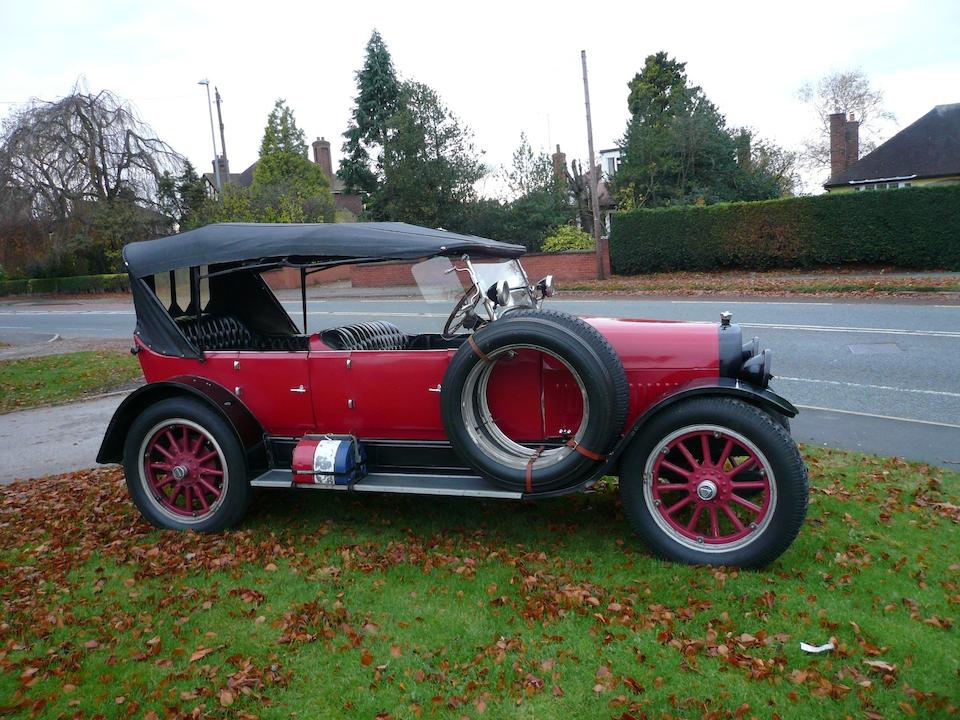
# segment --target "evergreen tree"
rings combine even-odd
[[[338,172],[348,192],[373,193],[383,180],[384,157],[389,137],[388,123],[399,109],[401,87],[396,75],[390,54],[380,34],[374,30],[367,44],[364,65],[355,75],[358,90],[342,149],[344,154]]]
[[[169,172],[165,172],[158,182],[158,192],[160,211],[178,225],[182,225],[188,221],[191,214],[197,210],[206,200],[206,189],[204,183],[189,160],[184,160],[184,168],[180,175],[174,177]]]
[[[329,188],[329,182],[319,166],[308,159],[304,132],[298,128],[292,111],[283,100],[278,99],[268,118],[260,148],[260,157],[254,173],[253,188],[262,188],[272,186],[284,186],[302,193],[313,193]]]
[[[402,221],[433,227],[456,228],[461,221],[462,206],[475,197],[474,185],[486,172],[472,141],[472,134],[450,111],[431,88],[421,83],[409,82],[403,84],[399,110],[387,123],[388,147],[384,157],[383,182],[370,199],[370,212],[374,219]]]
[[[769,172],[772,164],[746,162],[754,153],[750,150],[739,153],[742,162],[738,162],[738,144],[749,143],[750,137],[727,127],[723,116],[699,86],[690,86],[685,71],[685,63],[669,58],[664,51],[646,58],[644,68],[629,83],[628,105],[630,116],[622,146],[624,153],[623,162],[614,179],[616,195],[621,208],[760,199],[780,196],[790,189],[785,183],[786,174]],[[763,148],[767,158],[776,150],[780,161],[789,157],[770,143],[764,143]]]

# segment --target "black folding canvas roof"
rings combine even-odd
[[[439,255],[456,256],[465,253],[475,257],[515,258],[525,253],[525,247],[477,237],[402,223],[385,222],[381,223],[292,224],[219,223],[156,240],[131,243],[124,248],[123,255],[131,275],[138,278],[179,268],[246,261],[260,265],[298,265],[339,260],[406,260]]]

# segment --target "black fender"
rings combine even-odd
[[[97,463],[122,463],[127,430],[134,420],[145,408],[154,403],[172,397],[184,396],[198,399],[221,415],[232,428],[246,452],[248,467],[252,469],[266,467],[265,432],[257,419],[238,397],[219,384],[194,376],[183,375],[143,386],[128,396],[116,410],[109,424],[97,456]]]
[[[798,414],[798,409],[784,398],[769,390],[735,378],[719,377],[697,379],[680,387],[675,392],[661,399],[640,416],[621,438],[604,463],[583,482],[568,488],[523,496],[533,498],[545,498],[564,495],[583,490],[591,486],[604,475],[616,474],[620,458],[648,422],[663,410],[679,402],[695,397],[709,396],[737,398],[768,412],[777,412],[791,418]]]

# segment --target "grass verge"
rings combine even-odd
[[[242,529],[219,535],[161,532],[146,526],[129,503],[118,469],[73,474],[0,487],[0,715],[57,717],[406,718],[675,718],[942,717],[958,711],[960,654],[953,617],[960,599],[960,566],[957,559],[960,474],[920,465],[833,451],[809,450],[812,490],[809,518],[794,547],[763,573],[675,565],[656,560],[628,533],[612,483],[591,493],[538,504],[284,492],[259,494]],[[800,652],[800,640],[818,644],[832,637],[838,650],[818,657]]]
[[[141,376],[141,370],[137,359],[126,352],[100,351],[83,351],[78,352],[6,361],[0,361],[0,412],[4,412],[81,399],[87,396],[115,388]]]
[[[607,280],[562,283],[562,290],[600,292],[687,295],[729,294],[752,295],[817,295],[859,297],[914,296],[935,293],[960,293],[960,279],[953,277],[887,275],[880,273],[864,276],[829,273],[755,273],[733,272],[708,273],[679,272],[675,273],[657,273],[633,276],[616,276]]]

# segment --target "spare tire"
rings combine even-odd
[[[510,313],[473,334],[460,348],[449,364],[442,383],[441,412],[448,438],[459,456],[478,472],[509,489],[524,492],[542,492],[570,486],[587,478],[614,446],[623,428],[628,408],[628,386],[624,370],[614,350],[597,330],[574,316],[554,311],[523,311]],[[490,411],[487,395],[488,382],[499,360],[525,350],[539,351],[562,363],[578,385],[583,399],[580,427],[572,429],[568,442],[543,445],[521,444],[507,436],[500,428]]]

